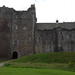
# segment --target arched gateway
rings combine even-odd
[[[18,54],[15,50],[12,55],[12,59],[17,59],[18,58]]]

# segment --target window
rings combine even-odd
[[[26,30],[28,28],[24,27],[23,26],[23,30]]]
[[[16,29],[17,31],[18,27],[16,24]]]

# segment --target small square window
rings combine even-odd
[[[17,31],[18,27],[16,24],[16,29]]]
[[[26,30],[28,28],[24,27],[23,26],[23,30]]]

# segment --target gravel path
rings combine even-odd
[[[4,66],[5,63],[0,63],[0,67]]]

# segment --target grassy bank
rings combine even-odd
[[[40,69],[26,68],[15,68],[7,67],[4,67],[0,68],[0,75],[75,75],[75,72],[64,71],[60,70],[48,69]]]
[[[75,52],[56,52],[52,53],[53,52],[49,53],[36,54],[28,56],[25,56],[14,61],[13,62],[23,63],[27,62],[38,63],[36,62],[43,63],[66,63],[75,62]]]
[[[75,75],[75,52],[56,52],[54,53],[48,53],[36,54],[28,56],[24,56],[20,58],[14,60],[8,61],[7,62],[4,67],[1,67],[0,70],[0,75],[11,75],[9,74],[14,75],[61,75],[59,74],[64,75]]]
[[[15,60],[10,61],[6,64],[4,65],[8,67],[22,68],[35,68],[48,69],[56,69],[60,70],[58,69],[69,71],[75,71],[75,52],[58,52],[54,53],[48,53],[36,54],[28,56],[25,56]]]

